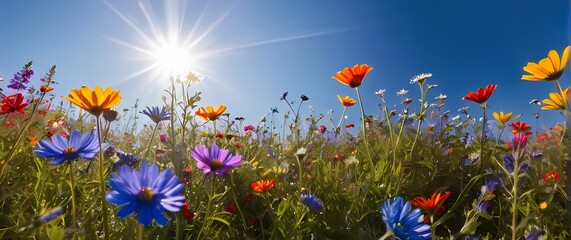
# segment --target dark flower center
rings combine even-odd
[[[147,187],[143,189],[142,189],[137,196],[139,200],[145,202],[149,202],[151,201],[153,197],[153,193],[151,187]]]
[[[67,154],[75,152],[74,148],[70,146],[71,147],[67,147],[63,152],[65,154]]]
[[[220,160],[216,159],[214,159],[211,163],[211,171],[215,171],[221,168],[222,168],[222,162]]]

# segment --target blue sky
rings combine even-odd
[[[468,106],[472,115],[482,116],[477,104],[460,100],[466,93],[489,84],[499,84],[489,102],[489,111],[524,113],[521,119],[535,126],[532,116],[535,110],[529,103],[532,98],[543,99],[556,90],[555,84],[546,82],[531,82],[520,80],[525,65],[530,61],[537,62],[553,48],[560,53],[570,42],[570,5],[568,0],[555,0],[540,4],[535,1],[300,1],[190,1],[166,6],[162,1],[7,1],[0,3],[0,74],[6,83],[27,61],[35,60],[36,82],[53,64],[57,65],[56,81],[60,83],[53,92],[59,96],[81,86],[110,86],[122,92],[123,100],[119,108],[131,108],[138,98],[142,107],[162,104],[163,89],[168,87],[169,77],[154,70],[135,75],[155,61],[142,52],[151,48],[144,36],[154,39],[167,34],[169,26],[179,29],[180,43],[187,37],[196,43],[190,51],[191,57],[205,56],[190,63],[192,69],[205,76],[204,80],[190,91],[202,91],[200,106],[225,104],[232,117],[244,116],[247,123],[255,124],[274,107],[279,108],[278,121],[289,108],[279,98],[283,92],[289,91],[289,99],[299,103],[299,96],[305,94],[311,99],[302,106],[302,117],[308,117],[310,105],[317,114],[334,109],[333,124],[337,123],[342,110],[336,95],[356,97],[355,91],[330,79],[336,72],[359,63],[365,63],[374,67],[360,88],[367,114],[378,115],[379,98],[373,93],[386,88],[388,105],[401,109],[396,92],[402,88],[410,90],[408,97],[419,99],[418,86],[408,84],[411,77],[428,71],[434,75],[427,83],[439,85],[427,96],[430,100],[441,93],[449,96],[445,107],[455,116],[459,108]],[[548,126],[564,120],[558,112],[541,110],[541,118]],[[348,108],[349,122],[358,123],[359,107]],[[563,86],[571,86],[570,73],[565,72],[561,80]],[[155,33],[145,18],[145,10],[155,25]],[[326,117],[320,124],[330,125]],[[412,108],[418,109],[416,99]]]

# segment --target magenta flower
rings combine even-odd
[[[241,160],[242,156],[239,155],[235,156],[228,150],[224,149],[220,149],[216,144],[212,144],[209,149],[203,145],[198,146],[193,149],[191,153],[192,157],[197,160],[197,168],[203,170],[203,173],[206,174],[213,173],[220,176],[224,175],[228,172],[233,168],[239,165]]]

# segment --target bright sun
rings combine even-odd
[[[191,67],[193,63],[189,50],[182,47],[175,41],[170,41],[170,42],[162,44],[155,46],[152,52],[152,57],[155,59],[154,68],[164,75],[173,76],[185,76],[189,72]]]

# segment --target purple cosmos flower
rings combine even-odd
[[[411,211],[410,201],[404,201],[402,197],[398,197],[394,199],[387,199],[381,207],[382,217],[388,231],[392,232],[395,236],[401,239],[409,239],[414,240],[431,239],[431,227],[423,222],[423,216],[420,209],[417,208]]]
[[[149,108],[147,105],[146,109],[139,113],[141,113],[147,115],[152,121],[158,124],[161,121],[166,120],[170,120],[171,118],[171,114],[167,112],[165,107],[164,106],[160,109],[156,106]]]
[[[23,68],[23,69],[16,73],[10,81],[10,83],[7,87],[12,89],[19,90],[26,90],[27,88],[28,87],[24,84],[28,84],[32,75],[34,74],[34,72],[31,68],[32,64],[32,62],[28,62]]]
[[[48,163],[51,164],[60,164],[67,160],[73,160],[77,158],[82,158],[88,160],[92,160],[99,151],[99,144],[97,136],[92,133],[87,133],[81,134],[81,131],[74,130],[68,139],[61,135],[55,135],[49,140],[43,140],[38,143],[34,149],[34,152],[40,157],[54,159]],[[104,143],[102,146],[104,149],[108,147],[108,143]]]
[[[159,173],[159,167],[144,161],[141,165],[140,171],[132,170],[129,166],[124,165],[119,168],[119,172],[112,175],[109,182],[112,191],[107,192],[106,199],[109,203],[121,205],[117,215],[119,218],[123,219],[136,211],[139,223],[148,226],[154,218],[158,224],[165,226],[169,220],[162,213],[166,211],[171,212],[177,212],[182,208],[185,198],[183,194],[184,184],[180,183],[178,177],[173,174],[172,169],[167,169]]]
[[[322,200],[317,197],[311,194],[301,194],[301,199],[302,201],[310,210],[319,212],[323,211]]]
[[[203,173],[206,174],[213,173],[220,176],[224,175],[233,168],[239,165],[241,160],[242,156],[239,155],[235,156],[228,150],[224,149],[220,149],[216,144],[212,144],[209,149],[203,145],[198,146],[193,149],[191,153],[192,157],[196,159],[197,163],[197,168],[203,170]]]

